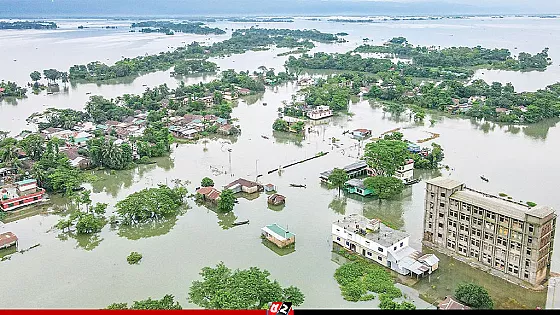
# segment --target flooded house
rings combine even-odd
[[[346,181],[344,185],[347,192],[350,193],[357,194],[365,197],[374,194],[373,190],[366,187],[363,180],[354,178],[347,181]]]
[[[0,210],[7,211],[13,210],[42,201],[45,191],[44,189],[37,186],[37,181],[34,179],[28,179],[20,181],[7,185],[0,188]]]
[[[353,137],[359,140],[362,140],[371,137],[372,133],[372,131],[368,129],[356,129],[351,132],[351,133]]]
[[[405,184],[410,182],[413,180],[414,168],[414,160],[412,159],[409,159],[405,160],[404,164],[399,167],[395,172],[394,178],[395,177],[402,180]]]
[[[221,192],[215,188],[213,187],[202,187],[198,189],[197,188],[196,193],[201,195],[203,201],[207,201],[213,203],[217,203],[220,197]]]
[[[0,233],[0,250],[3,249],[13,246],[17,246],[18,240],[18,238],[14,233],[10,232]]]
[[[276,191],[276,186],[273,184],[269,183],[269,184],[264,185],[264,191],[267,192],[271,192]]]
[[[279,247],[282,248],[295,243],[295,233],[289,232],[287,228],[284,228],[279,225],[275,223],[261,228],[261,236],[273,243]]]
[[[368,175],[368,169],[369,169],[367,164],[366,161],[360,160],[345,166],[342,168],[347,172],[348,176],[350,179],[355,178],[360,176],[364,176]],[[332,172],[334,170],[330,170],[320,173],[320,177],[321,181],[328,183],[328,178]]]
[[[393,229],[386,226],[377,219],[370,219],[358,214],[351,214],[332,223],[332,234],[333,242],[347,250],[350,251],[397,272],[402,275],[412,276],[418,278],[431,274],[438,269],[439,259],[433,254],[423,254],[409,246],[409,234],[405,232]]]
[[[285,196],[278,194],[274,194],[269,196],[267,202],[271,205],[276,205],[274,206],[285,204]]]
[[[333,112],[330,108],[329,106],[317,106],[317,107],[313,109],[306,112],[306,116],[311,119],[316,120],[333,116]]]
[[[234,193],[243,192],[248,193],[250,194],[259,192],[264,190],[264,188],[261,184],[241,178],[240,178],[223,187],[225,188],[223,189],[228,189],[233,191]]]

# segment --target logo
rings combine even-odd
[[[292,303],[290,302],[271,302],[267,311],[267,315],[293,315]]]

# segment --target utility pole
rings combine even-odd
[[[231,150],[232,152],[231,148],[228,149],[229,161],[229,171],[231,177],[232,175],[231,159]]]
[[[258,158],[255,163],[256,167],[256,173],[255,177],[256,175],[256,180],[254,181],[258,182]]]

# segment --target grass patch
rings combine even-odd
[[[135,264],[139,263],[139,262],[142,258],[142,254],[141,254],[137,252],[131,252],[129,256],[127,258],[127,262],[130,264]]]
[[[505,193],[501,193],[503,192],[499,193],[499,196],[501,197],[505,197],[509,196]]]

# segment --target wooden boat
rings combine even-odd
[[[263,102],[263,106],[266,106],[268,104],[265,102]]]
[[[420,179],[418,178],[410,180],[406,182],[405,181],[405,185],[410,185],[420,182]]]
[[[270,138],[264,135],[260,136],[265,139],[269,139]]]
[[[238,221],[231,224],[235,226],[239,225],[248,224],[249,222],[249,220],[245,220],[243,221]]]
[[[481,179],[487,182],[489,181],[486,177],[482,176],[480,176]]]
[[[293,183],[289,185],[292,187],[297,187],[306,188],[306,185],[298,184],[293,184]]]

